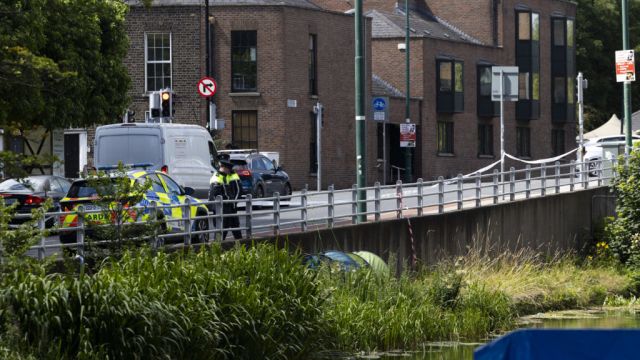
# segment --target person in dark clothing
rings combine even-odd
[[[233,165],[229,160],[221,159],[219,162],[219,172],[213,174],[210,180],[210,186],[208,200],[213,201],[218,195],[222,196],[223,200],[239,200],[241,193],[241,189],[240,178],[237,173],[233,170]],[[223,213],[225,216],[223,219],[223,228],[238,228],[240,224],[238,216],[226,216],[227,214],[237,214],[237,202],[233,203],[223,203]],[[232,230],[233,235],[236,240],[242,238],[241,230]],[[226,238],[227,231],[225,229],[222,234],[222,241]]]

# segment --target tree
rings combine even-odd
[[[576,54],[578,71],[582,71],[589,82],[589,88],[585,92],[585,120],[587,128],[595,128],[608,120],[613,112],[623,117],[623,92],[621,83],[617,83],[615,77],[615,50],[622,50],[621,13],[621,4],[619,0],[577,0],[576,32],[577,42]],[[640,48],[640,1],[629,1],[629,20],[630,46],[638,52]],[[632,86],[632,104],[636,104],[635,108],[640,108],[640,85],[636,81]]]
[[[129,100],[126,95],[130,80],[123,62],[128,46],[124,23],[128,7],[120,0],[0,0],[0,126],[27,129],[37,125],[47,128],[79,127],[114,121],[123,114]]]

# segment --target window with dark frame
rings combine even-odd
[[[436,106],[438,112],[445,113],[464,112],[464,71],[463,62],[454,60],[440,59],[437,62],[437,102]]]
[[[499,103],[492,101],[491,93],[492,81],[492,65],[488,64],[479,64],[477,67],[477,107],[477,115],[480,117],[494,117],[499,115]]]
[[[526,127],[516,127],[516,140],[517,156],[524,157],[531,157],[530,128]]]
[[[232,111],[232,144],[238,148],[245,149],[258,149],[257,128],[257,111]]]
[[[478,124],[478,156],[494,156],[493,143],[493,124],[484,124],[480,123],[482,124]]]
[[[555,156],[560,155],[565,153],[565,133],[564,129],[552,129],[552,135],[551,133],[552,143],[552,147],[553,155]]]
[[[309,34],[309,51],[308,55],[309,75],[309,91],[311,95],[318,95],[317,80],[317,34]]]
[[[146,75],[145,90],[148,92],[159,90],[172,87],[172,68],[171,33],[145,33],[145,77]]]
[[[540,63],[539,59],[540,25],[540,17],[538,13],[527,10],[516,10],[516,65],[520,68],[519,81],[519,100],[516,104],[516,118],[525,120],[536,119],[539,117],[540,84]]]
[[[575,47],[574,20],[569,18],[555,16],[551,18],[551,65],[552,85],[551,90],[552,100],[552,122],[560,122],[573,121],[575,118],[575,79],[576,72],[575,65]]]
[[[312,174],[316,174],[318,165],[317,150],[317,123],[316,114],[310,111],[310,135],[309,142],[310,146],[309,157],[309,165],[310,163],[309,172]]]
[[[257,91],[257,31],[253,30],[247,31],[231,31],[231,54],[232,92],[253,92]]]
[[[453,122],[438,121],[437,126],[437,150],[438,154],[454,154],[454,126]]]

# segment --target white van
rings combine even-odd
[[[215,170],[213,166],[217,156],[217,151],[209,132],[201,126],[184,124],[156,123],[124,123],[100,126],[96,130],[94,144],[94,165],[97,169],[117,165],[120,161],[124,164],[151,164],[150,169],[165,171],[182,186],[194,188],[196,197],[207,198],[210,177]]]

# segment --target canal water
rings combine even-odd
[[[542,314],[524,317],[520,322],[520,328],[563,328],[567,329],[606,328],[640,328],[640,312],[630,309],[622,310],[601,310],[567,311]],[[384,353],[362,354],[355,357],[358,359],[403,360],[473,360],[473,350],[482,345],[482,343],[439,342],[426,344],[423,350],[412,352],[395,351]],[[492,340],[487,338],[487,342]]]

